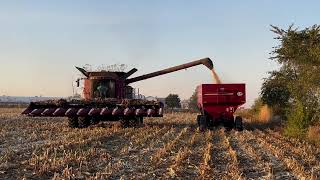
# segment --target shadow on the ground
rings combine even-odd
[[[149,126],[156,126],[161,128],[166,127],[181,128],[187,128],[196,129],[197,127],[196,123],[193,124],[189,123],[173,122],[147,122],[146,125]]]
[[[263,130],[267,129],[278,130],[282,129],[282,123],[279,121],[260,122],[249,122],[245,121],[244,124],[244,129],[248,130],[252,130],[257,129]]]
[[[153,122],[147,121],[149,122],[146,122],[141,126],[135,128],[142,128],[146,126],[151,127],[157,127],[161,128],[168,127],[180,129],[186,128],[190,128],[192,130],[196,130],[199,126],[195,123],[171,122],[163,122],[151,121]],[[244,124],[244,129],[250,131],[252,131],[256,129],[264,130],[268,129],[277,130],[281,130],[282,128],[281,122],[273,121],[268,122],[264,123],[260,122],[251,122],[245,121]],[[104,128],[113,128],[118,126],[119,127],[121,126],[119,122],[99,122],[101,123],[94,125],[92,125],[88,128],[93,128],[97,127]],[[228,131],[233,130],[229,128],[226,128],[222,125],[219,126],[210,128],[210,130],[216,130],[214,129],[225,128],[227,132]]]

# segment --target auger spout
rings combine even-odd
[[[139,81],[147,79],[158,76],[177,71],[184,69],[185,69],[202,64],[203,65],[205,65],[209,70],[213,69],[213,64],[210,58],[204,58],[202,59],[201,59],[184,64],[172,67],[158,71],[140,76],[134,78],[128,79],[125,81],[127,85],[128,84]]]

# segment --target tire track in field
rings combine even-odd
[[[108,177],[114,172],[112,171],[119,171],[127,166],[122,155],[128,151],[134,140],[135,139],[139,139],[144,137],[145,136],[149,136],[155,129],[156,128],[151,128],[147,126],[139,128],[126,128],[122,129],[125,131],[128,130],[123,135],[119,134],[115,134],[110,138],[102,139],[98,141],[99,145],[97,147],[104,150],[108,153],[109,156],[107,161],[103,161],[99,163],[97,163],[101,160],[98,158],[92,163],[96,165],[95,166],[95,167],[91,169],[91,173],[90,176],[94,175],[94,174],[98,175],[105,174],[107,178]],[[98,169],[96,164],[99,164]]]
[[[224,139],[224,135],[222,131],[224,131],[221,129],[215,129],[214,132],[212,140],[213,146],[210,165],[213,169],[212,173],[209,175],[212,176],[214,178],[222,179],[227,175],[223,173],[226,172],[227,172],[227,163],[224,163],[228,161],[228,160],[224,153],[226,153],[223,148],[222,144]]]
[[[192,149],[199,145],[199,141],[201,137],[199,131],[195,129],[190,129],[184,137],[186,137],[185,138],[181,140],[181,144],[176,148],[180,149],[175,154],[171,156],[171,160],[168,164],[167,172],[166,177],[169,178],[181,178],[185,177],[188,172],[189,162],[189,158],[192,152]]]
[[[77,142],[69,144],[64,144],[62,139],[62,144],[59,146],[60,142],[59,142],[54,145],[51,144],[50,147],[58,147],[62,146],[63,154],[68,153],[66,154],[70,156],[69,150],[72,153],[79,154],[79,156],[75,158],[81,160],[76,164],[72,161],[68,162],[68,161],[60,165],[58,169],[65,169],[60,173],[54,174],[54,176],[64,179],[70,176],[66,173],[70,171],[70,167],[72,171],[77,175],[76,179],[79,178],[81,179],[84,178],[83,173],[88,177],[94,175],[98,171],[103,170],[106,166],[111,164],[117,159],[118,155],[121,150],[126,144],[125,142],[137,133],[141,128],[138,129],[134,128],[120,128],[116,126],[111,126],[111,128],[93,128],[93,131],[98,130],[100,134],[92,134],[93,136],[87,139],[81,137],[82,141]],[[64,156],[57,157],[60,159],[64,159]],[[41,179],[45,177],[40,176],[36,177]],[[85,128],[83,131],[87,132]],[[50,153],[52,159],[52,153]],[[56,171],[54,169],[50,171]],[[46,164],[46,162],[43,163]]]
[[[212,147],[211,152],[211,156],[207,172],[202,173],[205,175],[201,178],[208,179],[237,179],[241,178],[241,172],[239,171],[238,162],[237,156],[230,143],[229,139],[230,139],[228,134],[226,133],[224,128],[218,128],[213,130],[213,134],[211,139]]]
[[[52,141],[44,142],[35,146],[29,147],[15,152],[13,158],[10,160],[16,163],[12,164],[6,167],[6,176],[11,177],[23,177],[23,176],[31,178],[46,178],[54,174],[50,173],[44,174],[37,172],[45,167],[41,165],[46,165],[46,167],[53,163],[50,159],[55,156],[53,152],[58,152],[59,156],[53,158],[55,158],[63,160],[64,152],[74,151],[82,149],[81,147],[89,147],[94,144],[95,146],[97,141],[106,139],[118,134],[119,135],[125,134],[126,130],[119,129],[115,129],[109,132],[104,130],[100,131],[100,129],[94,130],[86,129],[88,130],[74,130],[67,133],[64,137],[57,140]],[[25,173],[21,171],[15,171],[22,168],[29,170],[33,173]],[[78,140],[74,139],[70,142],[68,137],[73,137],[76,133],[78,136]],[[49,167],[48,172],[51,169],[55,169],[59,167],[63,167],[63,165]],[[82,150],[80,151],[84,152],[87,150]],[[63,162],[68,163],[68,160]],[[89,136],[89,134],[96,136]],[[94,134],[91,132],[95,132]]]
[[[131,144],[128,146],[124,146],[121,151],[118,157],[118,162],[119,160],[125,162],[126,162],[125,166],[120,167],[117,172],[115,172],[109,176],[111,177],[115,177],[119,178],[121,173],[122,175],[133,174],[137,174],[140,172],[144,172],[146,167],[144,165],[140,165],[138,161],[146,162],[150,159],[146,159],[146,156],[142,155],[148,153],[149,150],[150,152],[150,144],[157,139],[165,134],[169,129],[169,127],[164,127],[162,128],[152,129],[150,132],[141,136],[137,136],[136,138],[132,138],[128,144]]]
[[[178,157],[176,159],[174,163],[178,162],[177,166],[176,167],[173,163],[169,168],[169,173],[171,176],[171,178],[180,178],[187,177],[191,179],[196,179],[199,175],[199,168],[202,158],[201,152],[203,151],[205,144],[205,142],[203,138],[204,134],[197,129],[191,129],[190,133],[194,133],[193,134],[185,137],[190,137],[184,141],[188,144],[182,147],[182,145],[179,150],[181,154],[182,153],[183,153],[181,162],[179,162]],[[190,148],[190,151],[187,150]]]
[[[298,155],[301,155],[303,159],[304,158],[308,159],[312,159],[313,161],[320,162],[320,149],[304,141],[302,142],[296,139],[293,139],[282,136],[279,132],[275,132],[269,129],[265,132],[271,136],[270,138],[272,138],[277,141],[287,145],[287,146],[291,146],[293,147],[291,150]],[[318,166],[317,163],[316,165]]]
[[[318,172],[316,172],[312,169],[316,166],[319,167],[319,162],[315,160],[315,157],[310,154],[306,154],[298,147],[292,146],[292,145],[271,136],[262,131],[258,130],[256,130],[256,137],[259,138],[264,139],[264,141],[269,144],[268,145],[272,151],[276,153],[280,158],[282,158],[285,163],[289,169],[290,169],[294,172],[297,177],[311,179],[316,177]]]
[[[227,153],[229,160],[227,167],[228,168],[228,172],[227,174],[235,179],[242,179],[242,171],[239,167],[239,162],[237,153],[233,148],[230,143],[230,141],[229,132],[228,135],[225,131],[225,129],[223,129],[223,144]]]
[[[302,160],[305,166],[307,166],[307,169],[312,169],[312,167],[320,167],[320,159],[319,148],[313,148],[315,147],[306,142],[300,143],[302,142],[297,142],[293,143],[293,142],[286,140],[288,139],[282,136],[280,137],[275,135],[270,129],[263,133],[267,133],[270,139],[279,146],[285,146],[288,151],[291,154],[293,154],[298,158]]]
[[[84,137],[80,137],[78,141],[67,143],[67,141],[61,140],[63,141],[50,145],[47,149],[43,147],[42,152],[50,150],[50,153],[44,162],[41,163],[45,165],[50,164],[50,159],[56,158],[58,162],[61,159],[62,163],[58,165],[53,165],[51,172],[57,169],[61,169],[67,168],[71,163],[74,172],[82,172],[93,173],[100,169],[104,168],[104,165],[110,163],[113,159],[117,157],[117,154],[124,145],[122,142],[135,133],[136,133],[136,129],[132,128],[123,129],[119,128],[113,129],[101,129],[98,134],[92,134],[92,137],[87,138],[86,135]],[[73,156],[72,153],[79,154],[75,159],[65,160],[65,156]],[[54,152],[55,147],[60,147],[56,150],[58,155],[57,158]],[[43,153],[39,152],[40,158]],[[88,131],[84,130],[86,133]]]
[[[307,170],[311,171],[312,176],[320,177],[320,148],[317,147],[304,141],[300,141],[300,140],[287,137],[283,136],[278,132],[273,131],[269,129],[267,132],[272,138],[280,140],[285,143],[292,146],[291,150],[294,150],[295,154],[296,152],[298,157],[299,154],[307,163]],[[302,153],[300,155],[298,152]]]
[[[31,120],[30,118],[18,115],[11,117],[7,117],[6,120],[0,120],[1,131],[0,138],[1,143],[0,146],[0,156],[2,151],[11,150],[16,152],[19,151],[26,150],[36,145],[59,139],[64,136],[65,131],[61,132],[61,127],[62,122],[60,117],[58,120],[54,120],[51,118],[45,118],[40,124],[35,120]],[[59,126],[54,126],[57,122]],[[50,135],[54,132],[54,136]]]
[[[110,173],[105,176],[101,176],[104,178],[116,178],[118,179],[122,177],[131,178],[135,177],[139,179],[149,177],[153,177],[153,174],[148,174],[148,172],[154,171],[153,166],[151,159],[156,151],[161,147],[162,143],[167,143],[174,139],[179,132],[177,129],[164,126],[156,133],[151,137],[149,137],[149,141],[145,141],[147,142],[141,146],[140,145],[141,149],[130,154],[130,156],[124,155],[126,156],[119,156],[123,158],[118,158],[118,162],[115,162],[117,168],[111,167]],[[132,171],[134,167],[134,173]],[[106,172],[102,171],[102,174]]]
[[[241,132],[235,131],[233,131],[229,133],[230,140],[230,144],[235,151],[236,151],[238,160],[239,162],[239,169],[242,173],[241,176],[246,179],[256,179],[264,177],[265,179],[268,175],[268,170],[264,167],[267,167],[267,164],[263,161],[262,161],[260,157],[252,146],[250,146],[246,141],[245,143],[245,138]]]
[[[170,141],[165,144],[155,152],[155,153],[151,158],[151,162],[152,162],[155,169],[155,171],[153,172],[157,177],[162,176],[166,177],[166,175],[168,171],[168,164],[169,166],[171,159],[172,161],[172,156],[173,156],[178,152],[180,147],[181,147],[181,143],[185,143],[183,142],[183,138],[190,137],[189,131],[190,133],[190,128],[188,127],[184,127],[186,128],[182,128],[172,141]]]
[[[243,132],[245,137],[247,138],[247,142],[253,147],[254,147],[256,151],[263,158],[261,159],[269,163],[269,175],[270,179],[297,179],[294,172],[289,168],[285,165],[288,165],[280,158],[278,153],[274,153],[270,147],[268,143],[266,143],[264,139],[258,138],[257,137],[255,132],[246,130]]]

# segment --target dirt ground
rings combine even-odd
[[[227,131],[221,126],[211,131],[200,132],[195,124],[196,114],[186,113],[171,113],[162,118],[153,118],[145,119],[145,126],[140,128],[121,128],[117,123],[102,123],[86,129],[69,129],[65,118],[32,118],[20,115],[21,109],[0,109],[0,179],[118,179],[305,179],[320,179],[320,149],[310,144],[283,137],[280,133],[269,129],[260,130],[248,128],[241,132],[233,131]]]

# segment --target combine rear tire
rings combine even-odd
[[[143,117],[131,117],[133,118],[129,119],[129,127],[141,127],[143,123]]]
[[[241,131],[243,130],[243,126],[242,117],[238,116],[235,117],[234,126],[236,130]]]
[[[90,118],[86,117],[79,117],[78,124],[79,122],[79,128],[85,128],[89,126],[90,124]]]
[[[121,126],[124,128],[137,127],[141,127],[143,124],[143,117],[124,117],[126,118],[121,118],[120,121]]]
[[[78,122],[78,118],[76,117],[69,117],[68,120],[68,126],[71,128],[77,128],[79,126]]]

